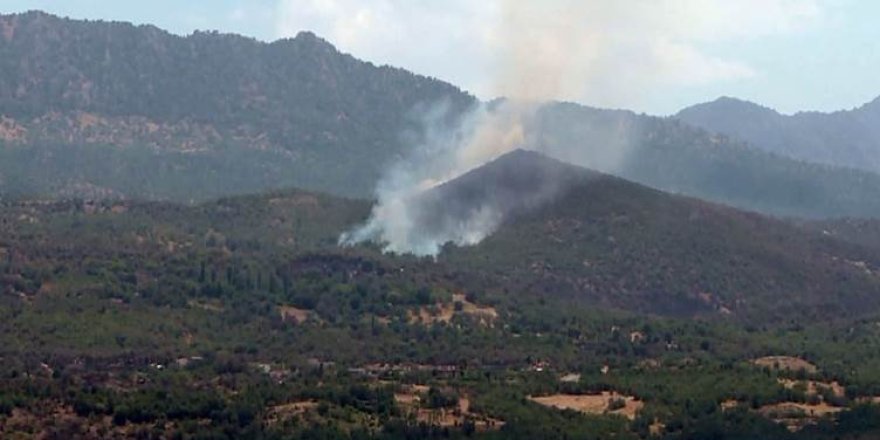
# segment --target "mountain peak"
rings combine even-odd
[[[713,113],[717,115],[729,115],[733,113],[740,115],[744,114],[779,115],[777,111],[767,107],[749,101],[727,96],[722,96],[713,101],[694,105],[681,110],[678,115],[680,117],[692,117],[702,113]]]
[[[310,31],[299,31],[296,36],[286,41],[291,41],[303,47],[307,47],[312,49],[326,51],[334,53],[338,52],[337,48],[327,40]]]
[[[580,176],[593,176],[599,173],[578,166],[563,162],[536,151],[521,149],[514,149],[446,184],[461,185],[473,185],[487,189],[495,187],[490,193],[496,190],[505,191],[514,188],[527,192],[539,187],[549,185],[556,186]]]

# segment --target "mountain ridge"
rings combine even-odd
[[[729,98],[720,98],[714,101],[696,105],[683,109],[675,117],[690,124],[711,131],[737,138],[766,151],[801,160],[877,172],[880,168],[880,131],[877,127],[880,122],[880,97],[850,110],[841,110],[829,113],[808,111],[787,115],[751,102]]]
[[[474,98],[450,84],[388,66],[376,66],[343,53],[313,33],[301,33],[297,37],[268,43],[236,35],[202,31],[181,37],[152,26],[115,22],[90,22],[59,18],[42,12],[0,16],[0,109],[0,142],[14,146],[70,146],[70,151],[99,146],[124,146],[147,155],[157,152],[205,156],[207,161],[231,161],[222,150],[255,151],[272,156],[271,160],[248,165],[254,170],[284,163],[291,172],[272,171],[280,186],[299,186],[361,196],[378,178],[381,164],[403,148],[403,132],[417,136],[421,128],[416,111],[440,101],[459,111],[474,104]],[[269,189],[260,181],[243,187],[244,192]],[[80,183],[78,173],[73,173],[57,186]],[[170,164],[141,164],[145,169],[174,166]],[[192,170],[193,174],[210,174],[218,170]],[[373,156],[379,159],[374,166],[363,167]],[[315,169],[339,169],[335,172],[313,173]],[[146,191],[129,195],[155,197]],[[44,188],[37,192],[55,192],[58,188]]]
[[[588,303],[644,313],[679,316],[719,316],[739,320],[774,320],[794,312],[819,319],[822,314],[851,314],[862,308],[879,308],[880,278],[866,274],[862,266],[873,268],[880,263],[874,250],[841,241],[813,229],[802,229],[788,222],[685,196],[670,194],[613,176],[562,163],[534,152],[516,151],[447,184],[460,194],[504,192],[513,172],[521,166],[529,176],[529,167],[562,171],[560,182],[551,195],[523,205],[526,209],[510,210],[496,231],[474,246],[446,247],[438,260],[463,270],[469,267],[484,267],[491,273],[504,274],[508,282],[535,290],[584,300]],[[480,207],[481,200],[464,197],[465,203]],[[863,287],[843,287],[839,284],[844,279]]]
[[[152,26],[62,19],[42,13],[0,17],[0,140],[0,193],[13,197],[117,197],[197,202],[225,196],[294,187],[366,199],[374,196],[373,190],[387,168],[429,140],[426,131],[454,129],[480,102],[452,85],[388,66],[378,67],[337,51],[331,44],[311,32],[270,43],[228,34],[201,32],[186,37],[173,35]],[[631,112],[595,109],[569,103],[547,103],[528,128],[528,148],[539,150],[559,159],[664,189],[776,215],[813,217],[880,216],[880,175],[805,163],[766,153],[729,136],[719,136],[674,119],[652,117]],[[502,111],[502,101],[485,104],[489,111]]]

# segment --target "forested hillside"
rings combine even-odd
[[[338,52],[332,45],[310,33],[268,44],[240,36],[204,32],[180,38],[150,26],[70,20],[33,12],[0,18],[0,194],[18,197],[32,196],[204,201],[228,195],[295,187],[369,199],[385,167],[421,144],[425,114],[446,115],[438,124],[453,124],[477,101],[454,86],[391,67],[378,67]],[[880,178],[875,174],[812,164],[762,152],[731,138],[714,135],[675,120],[584,107],[573,104],[547,104],[530,124],[528,147],[568,161],[659,188],[771,214],[814,217],[880,216]]]
[[[419,109],[442,101],[454,109],[469,106],[474,100],[453,86],[391,67],[378,67],[337,51],[332,45],[310,33],[268,44],[244,37],[207,32],[180,38],[151,26],[68,20],[37,12],[0,17],[0,139],[6,146],[4,164],[21,159],[30,181],[14,176],[14,167],[2,167],[7,192],[42,192],[52,194],[82,185],[95,185],[132,196],[181,199],[214,197],[223,193],[256,191],[272,187],[299,186],[367,196],[383,164],[401,150],[405,133],[418,130]],[[103,172],[120,173],[139,168],[146,181],[128,186]],[[177,189],[156,188],[164,178],[177,179]],[[222,188],[218,174],[243,183]],[[105,155],[118,171],[99,163]],[[44,165],[67,169],[39,172]]]
[[[337,235],[368,216],[368,203],[299,191],[225,199],[195,206],[127,201],[5,202],[0,212],[0,435],[40,434],[67,438],[205,436],[216,438],[560,438],[718,438],[719,431],[736,438],[830,439],[842,432],[870,435],[876,431],[877,408],[866,404],[879,395],[876,252],[774,220],[660,192],[594,172],[575,177],[570,166],[519,151],[444,187],[443,192],[473,194],[473,204],[496,193],[473,190],[507,184],[529,162],[545,171],[563,166],[563,183],[553,197],[511,210],[499,232],[475,248],[447,248],[438,260],[382,255],[374,245],[339,249]],[[553,401],[577,403],[569,411],[553,408]]]

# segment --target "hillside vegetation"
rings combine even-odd
[[[581,170],[532,153],[516,152],[449,184],[443,191],[471,192],[473,204],[493,194],[468,191],[469,186],[507,185],[529,163],[546,171],[565,168],[559,192],[546,202],[513,208],[499,231],[477,248],[447,248],[437,261],[381,254],[374,246],[338,249],[337,234],[366,218],[370,207],[364,202],[299,191],[225,199],[195,206],[125,201],[5,202],[0,211],[0,360],[0,433],[11,436],[28,432],[67,437],[210,435],[216,438],[439,438],[476,436],[484,438],[718,438],[718,434],[796,439],[827,438],[845,432],[870,433],[879,414],[867,402],[880,393],[876,364],[880,339],[873,268],[876,254],[778,221],[656,191],[615,178]],[[591,401],[586,412],[562,411],[537,402]],[[793,365],[810,365],[810,371],[774,369],[789,357]],[[793,405],[806,412],[794,418],[774,415]],[[822,408],[828,416],[808,415]]]
[[[419,109],[442,101],[454,109],[470,106],[474,99],[451,85],[387,66],[378,67],[337,51],[333,46],[310,32],[269,44],[240,36],[203,32],[181,38],[151,26],[69,20],[38,12],[23,14],[0,16],[0,141],[6,141],[4,164],[16,163],[28,178],[16,176],[14,168],[2,167],[8,192],[55,193],[84,184],[96,185],[131,196],[202,200],[226,194],[289,186],[303,186],[348,194],[367,195],[386,161],[402,150],[405,134],[419,131]],[[143,180],[128,185],[116,176],[138,168]],[[106,155],[113,167],[109,176],[103,172],[112,167],[100,164]],[[57,169],[52,173],[40,172],[44,164]],[[161,187],[167,179],[176,182],[175,186]],[[225,178],[241,183],[223,185]]]

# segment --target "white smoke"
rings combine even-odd
[[[501,104],[494,109],[481,105],[467,113],[454,128],[449,128],[443,122],[449,109],[445,106],[435,107],[424,116],[425,132],[424,142],[415,148],[410,156],[391,167],[377,186],[377,202],[367,223],[343,235],[339,243],[348,245],[366,241],[382,243],[385,251],[421,255],[436,255],[444,244],[451,242],[458,245],[474,245],[496,230],[503,217],[488,206],[477,207],[464,218],[436,233],[427,234],[419,221],[417,200],[420,195],[504,154],[526,144],[524,121],[536,106],[511,102]]]
[[[448,80],[485,99],[528,95],[519,87],[530,86],[533,99],[557,99],[584,102],[603,107],[634,109],[666,115],[694,102],[715,98],[725,84],[741,86],[752,78],[778,81],[744,58],[741,51],[729,49],[744,43],[753,48],[756,41],[767,41],[833,26],[834,17],[847,11],[846,2],[828,0],[568,0],[277,0],[276,37],[291,37],[301,30],[312,30],[353,55],[382,64],[389,64]]]
[[[542,102],[576,97],[600,104],[637,101],[633,96],[661,79],[684,73],[688,81],[698,82],[719,78],[739,78],[754,75],[749,66],[705,56],[688,43],[697,35],[722,38],[738,34],[740,27],[728,25],[726,14],[744,11],[726,0],[637,0],[629,1],[591,0],[551,0],[543,1],[499,0],[496,23],[486,23],[488,44],[495,62],[491,76],[495,95],[508,98],[499,105],[482,105],[465,115],[457,127],[443,125],[443,106],[425,116],[426,136],[410,155],[390,169],[377,187],[377,202],[367,223],[341,236],[340,243],[347,245],[367,241],[381,243],[387,252],[436,255],[447,242],[463,245],[477,244],[497,228],[504,217],[490,205],[474,207],[442,229],[426,233],[419,199],[425,192],[516,148],[542,149],[556,157],[577,164],[612,172],[625,159],[633,129],[620,119],[611,126],[577,126],[573,132],[581,136],[573,142],[544,142],[539,123]],[[803,15],[811,15],[811,1],[805,0]]]
[[[452,224],[430,234],[423,227],[418,199],[425,192],[514,149],[530,147],[526,128],[534,125],[534,119],[542,101],[556,98],[565,93],[577,93],[582,84],[576,77],[590,58],[575,58],[574,54],[595,54],[600,42],[591,35],[579,33],[579,23],[587,10],[574,1],[555,2],[550,8],[510,0],[502,2],[503,11],[496,35],[504,42],[498,48],[499,64],[495,87],[507,99],[496,106],[481,105],[463,117],[457,127],[449,129],[438,123],[442,119],[443,109],[431,111],[425,119],[426,132],[425,141],[414,149],[411,155],[391,168],[377,186],[377,203],[366,223],[340,237],[340,244],[347,245],[368,241],[381,242],[386,252],[437,255],[444,244],[475,245],[495,231],[504,217],[490,205],[474,207]],[[561,11],[553,7],[562,5]]]

